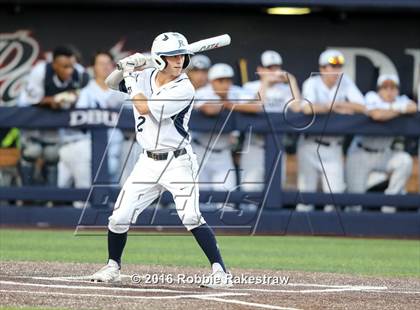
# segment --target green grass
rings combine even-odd
[[[288,270],[312,271],[384,276],[420,277],[420,241],[414,240],[360,239],[327,237],[259,236],[219,236],[218,240],[224,259],[228,266],[242,268]],[[1,229],[0,234],[0,261],[39,261],[84,262],[100,263],[106,260],[106,236],[74,236],[72,231],[35,230]],[[173,265],[180,266],[207,266],[207,261],[192,236],[144,235],[129,235],[127,246],[123,258],[124,263]]]

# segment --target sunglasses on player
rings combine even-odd
[[[334,67],[341,67],[343,66],[345,61],[343,56],[339,55],[341,56],[337,56],[329,57],[328,60],[328,64]]]

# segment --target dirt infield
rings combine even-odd
[[[119,285],[110,285],[85,281],[83,277],[94,272],[102,266],[93,264],[10,262],[0,262],[0,305],[17,306],[40,306],[76,309],[238,309],[264,308],[271,309],[420,309],[420,279],[408,278],[379,278],[321,273],[291,272],[233,269],[234,281],[248,281],[249,284],[236,284],[232,289],[212,289],[200,288],[198,284],[187,282],[195,276],[209,273],[207,269],[157,266],[123,265],[123,283]],[[131,274],[141,275],[142,283],[138,284],[132,283]],[[257,279],[271,283],[263,284],[250,284]],[[287,284],[278,284],[282,281],[286,282],[289,276]],[[144,284],[145,280],[153,284]],[[254,275],[254,279],[248,277]]]

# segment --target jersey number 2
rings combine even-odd
[[[143,116],[139,116],[138,119],[139,122],[136,127],[138,132],[142,132],[143,130],[144,129],[140,127],[145,123],[145,117]]]

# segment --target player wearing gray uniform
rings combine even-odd
[[[152,68],[134,71],[135,68],[145,66],[146,60],[142,54],[135,54],[123,60],[123,72],[115,71],[107,78],[108,85],[128,93],[133,100],[136,136],[144,151],[140,156],[136,165],[124,185],[117,199],[113,213],[109,218],[108,233],[108,264],[92,276],[93,281],[120,282],[120,266],[122,253],[125,245],[130,224],[135,223],[139,214],[166,190],[172,192],[178,214],[185,227],[192,233],[209,260],[213,269],[211,287],[225,287],[231,285],[212,230],[206,223],[199,210],[199,193],[197,185],[197,175],[198,165],[190,144],[190,135],[188,131],[188,124],[191,113],[195,90],[183,70],[188,66],[189,58],[192,53],[188,48],[188,43],[185,37],[178,33],[168,32],[157,36],[152,45],[152,58],[156,68]]]
[[[58,165],[58,187],[70,187],[73,183],[76,188],[88,188],[91,184],[91,137],[89,133],[84,133],[77,130],[71,131],[67,130],[62,133],[61,140],[64,145],[60,148],[59,155],[60,157]],[[75,108],[88,109],[103,109],[120,108],[126,98],[125,94],[110,89],[105,83],[105,79],[112,71],[114,66],[111,54],[100,52],[94,58],[93,69],[95,79],[90,81],[88,85],[81,91],[79,98],[75,105]],[[121,131],[117,129],[108,129],[108,136],[109,141],[107,150],[108,166],[112,180],[120,166],[120,160],[121,146],[123,138]],[[73,155],[78,153],[78,157]]]
[[[404,193],[406,184],[412,172],[412,157],[406,152],[392,148],[394,137],[356,136],[352,142],[348,152],[346,167],[346,175],[348,191],[355,193],[364,193],[367,189],[367,181],[370,173],[374,171],[385,172],[390,175],[389,184],[385,191],[386,194],[400,194]],[[404,95],[399,95],[399,80],[397,76],[393,75],[381,75],[377,82],[378,92],[371,91],[366,94],[365,98],[368,115],[374,120],[383,122],[394,118],[404,114],[416,113],[416,104]],[[397,211],[395,207],[387,206],[383,206],[381,211],[389,213]],[[360,210],[359,206],[351,208],[354,210]]]
[[[243,88],[255,96],[257,101],[263,105],[263,110],[268,113],[285,113],[288,108],[295,112],[299,111],[299,105],[294,103],[299,101],[300,93],[295,77],[291,74],[283,71],[281,67],[283,63],[281,55],[275,51],[267,50],[261,56],[261,65],[257,69],[259,80],[254,81],[244,84]],[[240,167],[241,171],[241,186],[244,191],[259,191],[263,190],[265,181],[265,153],[264,151],[265,139],[264,135],[252,133],[252,127],[249,132],[246,134],[241,155]],[[285,163],[286,157],[282,156],[283,183],[285,180]],[[257,111],[259,113],[262,109]]]
[[[347,114],[360,113],[364,112],[364,100],[363,96],[355,84],[349,77],[342,73],[342,67],[344,64],[344,58],[341,52],[334,50],[327,50],[322,53],[319,58],[320,74],[312,76],[304,82],[302,90],[302,96],[306,101],[302,107],[304,114],[326,114],[332,111],[338,113]],[[298,189],[302,192],[315,192],[320,178],[323,192],[341,193],[345,191],[344,172],[344,166],[342,152],[343,137],[333,136],[300,135],[297,148],[298,162]],[[296,211],[311,211],[314,207],[311,205],[297,204]],[[333,206],[325,206],[325,211],[333,211]]]
[[[194,142],[200,164],[199,179],[201,189],[221,191],[226,191],[233,190],[236,185],[235,169],[231,152],[232,144],[232,137],[231,133],[207,132],[203,133],[194,132]],[[232,79],[234,76],[233,68],[226,64],[220,63],[211,67],[209,71],[209,76],[210,84],[198,90],[196,94],[195,107],[208,116],[214,116],[220,113],[225,105],[229,103],[235,104],[245,99],[245,95],[241,87],[232,84]]]

